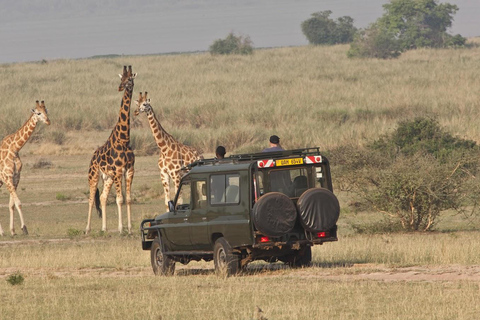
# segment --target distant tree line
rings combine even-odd
[[[382,17],[365,29],[358,30],[354,27],[352,18],[348,16],[338,18],[336,22],[330,18],[332,11],[325,11],[314,13],[311,18],[301,23],[302,31],[310,43],[316,45],[328,45],[344,43],[352,43],[347,54],[350,57],[393,58],[398,57],[404,51],[423,47],[440,48],[465,45],[466,39],[458,34],[454,36],[447,33],[447,29],[452,25],[454,15],[458,10],[458,6],[447,3],[440,3],[436,0],[392,0],[383,6],[385,11]]]
[[[447,33],[447,29],[451,27],[455,13],[459,10],[458,6],[447,3],[439,3],[439,0],[392,0],[383,6],[385,14],[365,29],[358,29],[353,25],[354,19],[348,16],[344,16],[335,20],[331,18],[332,11],[328,10],[313,13],[310,18],[301,23],[302,32],[310,43],[314,45],[330,45],[350,43],[350,48],[346,54],[350,57],[360,57],[385,59],[398,57],[402,52],[423,47],[438,48],[464,46],[467,40],[459,34],[453,35]],[[210,53],[214,55],[237,54],[247,55],[253,53],[253,44],[249,37],[237,36],[230,32],[226,38],[216,40],[210,47]]]

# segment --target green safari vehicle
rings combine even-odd
[[[308,266],[312,261],[311,246],[337,240],[337,222],[340,210],[338,199],[333,193],[329,162],[316,147],[284,151],[234,155],[221,160],[206,159],[195,162],[185,168],[188,172],[183,176],[174,200],[169,202],[169,212],[141,221],[142,249],[151,251],[151,263],[155,275],[173,275],[176,261],[185,264],[193,260],[214,261],[215,269],[218,274],[229,275],[235,274],[249,263],[256,260],[271,262],[280,261],[295,267]]]

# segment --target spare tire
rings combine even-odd
[[[327,189],[321,188],[311,188],[303,193],[298,200],[297,205],[300,221],[306,231],[316,232],[329,230],[335,226],[339,216],[340,210],[338,199],[332,192]]]
[[[258,199],[253,208],[252,215],[252,219],[257,230],[266,236],[275,237],[281,236],[289,232],[294,228],[297,216],[297,211],[294,204],[290,198],[284,194],[279,192],[271,192],[264,195]]]

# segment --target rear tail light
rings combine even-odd
[[[329,235],[325,232],[318,232],[317,234],[317,238],[324,238],[328,236]]]
[[[263,243],[270,242],[270,238],[266,236],[261,236],[260,239],[260,243]]]

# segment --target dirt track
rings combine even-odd
[[[297,270],[287,275],[283,272],[287,267],[279,264],[271,265],[256,265],[250,266],[239,276],[270,277],[280,276],[313,278],[325,280],[340,281],[368,280],[389,282],[396,281],[480,281],[480,266],[463,266],[459,265],[447,266],[423,267],[391,268],[380,265],[369,264],[363,265],[355,265],[348,267],[324,268],[316,266]],[[26,276],[37,277],[61,278],[68,277],[94,277],[98,276],[115,278],[154,276],[150,267],[132,267],[123,269],[111,268],[0,268],[0,278],[4,278],[18,271]],[[215,272],[213,268],[193,269],[179,265],[176,272],[176,276],[188,276],[211,275]]]

